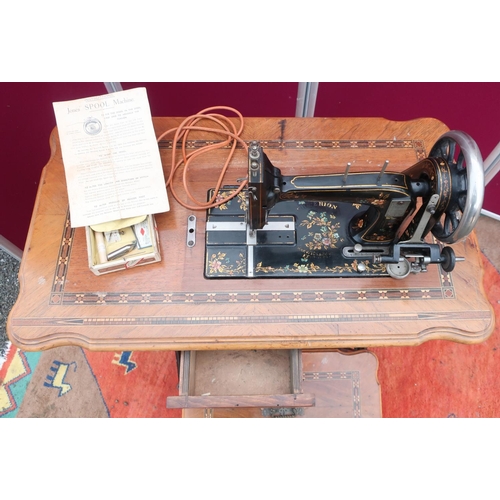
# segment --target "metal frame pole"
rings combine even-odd
[[[300,82],[298,86],[297,102],[296,107],[296,117],[314,117],[315,106],[319,83],[317,82]]]

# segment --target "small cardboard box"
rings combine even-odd
[[[153,214],[141,217],[92,226],[85,226],[89,267],[96,276],[161,261],[158,232]]]

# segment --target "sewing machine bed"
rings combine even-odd
[[[245,197],[241,195],[216,208],[210,209],[207,215],[205,273],[205,278],[240,278],[244,277],[263,278],[288,277],[298,278],[305,277],[349,277],[388,276],[385,264],[372,263],[372,259],[360,257],[345,249],[351,250],[355,243],[350,241],[348,223],[364,209],[357,203],[312,201],[294,199],[281,202],[270,211],[269,223],[264,229],[255,231],[255,244],[248,243],[245,215]],[[220,195],[227,196],[231,191],[229,185]],[[363,273],[358,270],[360,264],[364,264]],[[210,190],[209,197],[214,193]]]

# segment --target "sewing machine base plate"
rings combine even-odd
[[[341,202],[339,203],[293,199],[279,202],[270,212],[268,223],[263,229],[250,234],[245,223],[245,196],[241,195],[218,207],[208,211],[206,230],[205,278],[264,278],[289,277],[293,278],[322,277],[358,277],[389,276],[385,264],[374,263],[372,257],[367,255],[353,255],[346,258],[346,248],[352,248],[354,243],[350,238],[348,224],[364,207],[358,204]],[[364,264],[363,272],[359,272],[359,264]],[[378,251],[383,252],[385,247],[380,246]],[[228,192],[222,191],[221,196],[225,196]]]

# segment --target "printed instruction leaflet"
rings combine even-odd
[[[99,96],[70,101],[53,103],[60,140],[66,178],[72,227],[86,226],[125,218],[170,211],[161,160],[152,121],[146,88],[136,88]]]

